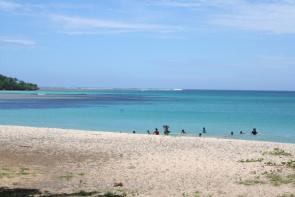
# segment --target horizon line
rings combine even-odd
[[[40,87],[39,91],[40,90],[48,90],[53,89],[57,90],[61,89],[68,90],[132,90],[151,91],[187,91],[191,90],[200,91],[254,91],[273,92],[295,92],[295,90],[286,90],[266,89],[217,89],[197,88],[143,88],[127,87],[121,88],[123,87],[59,87],[43,86],[45,87]]]

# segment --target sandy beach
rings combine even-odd
[[[51,193],[68,193],[80,191],[103,191],[122,192],[128,196],[157,196],[161,197],[180,196],[265,196],[279,196],[295,194],[295,172],[294,168],[295,152],[295,144],[285,144],[279,143],[212,138],[159,136],[134,134],[86,131],[63,129],[25,127],[15,126],[0,126],[0,187],[19,188],[28,188],[39,189],[43,192],[47,191]],[[116,184],[121,186],[115,188]]]

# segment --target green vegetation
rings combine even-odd
[[[259,176],[255,176],[257,177],[254,177],[254,179],[249,179],[241,180],[237,183],[240,184],[249,186],[259,184],[265,184],[265,182],[259,179],[261,178]]]
[[[295,194],[286,193],[284,194],[277,197],[295,197]]]
[[[37,85],[35,84],[30,83],[26,83],[15,78],[7,77],[3,75],[0,74],[0,90],[37,90],[39,89]]]
[[[12,189],[3,187],[4,188],[0,188],[0,196],[3,197],[18,197],[22,196],[23,197],[28,197],[35,196],[42,193],[39,190],[35,189],[16,188]]]
[[[61,179],[65,179],[66,181],[70,181],[74,176],[74,174],[70,172],[71,173],[66,173],[65,175],[58,177]]]
[[[1,168],[3,169],[0,169],[0,179],[5,177],[8,178],[12,177],[13,172],[9,169],[5,168]]]
[[[286,176],[284,176],[277,174],[273,173],[271,174],[267,174],[266,176],[269,180],[271,184],[275,186],[279,186],[285,184],[289,184],[293,183],[295,186],[295,174],[291,174]]]
[[[246,163],[257,162],[261,162],[265,159],[261,158],[257,158],[259,159],[252,159],[240,160],[237,162]]]
[[[189,197],[189,194],[185,193],[182,193],[182,197]]]
[[[86,174],[82,172],[77,174],[80,176],[84,176]]]
[[[274,148],[272,151],[268,151],[263,153],[263,155],[267,154],[277,156],[292,156],[290,153],[286,152],[282,149],[278,148]]]
[[[13,169],[5,168],[0,168],[0,179],[3,178],[13,178],[21,176],[26,176],[31,175],[36,176],[37,174],[36,172],[31,170],[28,168]]]
[[[295,160],[290,160],[288,161],[287,161],[285,165],[290,168],[294,169],[295,171]]]
[[[59,178],[64,180],[69,181],[78,176],[82,177],[83,175],[84,177],[85,173],[81,172],[77,174],[76,174],[72,172],[65,172],[67,173],[63,175],[58,177]]]
[[[13,197],[11,196],[19,197],[17,196],[26,197],[38,196],[41,197],[68,197],[87,196],[91,196],[95,195],[97,197],[125,197],[128,195],[124,192],[117,191],[115,192],[107,192],[105,193],[97,191],[92,191],[88,192],[84,191],[83,190],[78,192],[72,193],[53,194],[49,193],[48,192],[44,194],[40,190],[36,189],[14,188],[9,188],[4,187],[0,188],[0,196],[3,197]]]
[[[23,175],[27,175],[32,174],[28,171],[31,169],[27,168],[21,168],[20,170],[20,174]]]
[[[274,162],[269,161],[264,163],[264,164],[268,166],[273,166],[278,167],[279,166],[283,166],[283,164],[278,164]]]

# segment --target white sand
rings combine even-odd
[[[129,196],[184,196],[195,196],[195,192],[199,191],[202,196],[278,196],[287,193],[295,193],[295,183],[285,184],[278,186],[273,186],[266,177],[265,172],[269,173],[274,172],[283,176],[294,174],[294,170],[283,165],[277,166],[269,166],[264,163],[270,161],[280,165],[282,161],[294,160],[295,150],[295,144],[286,144],[223,139],[191,137],[175,137],[97,132],[57,129],[10,126],[0,126],[0,186],[36,188],[53,192],[73,192],[83,190],[89,191],[96,190],[117,190],[112,186],[117,182],[123,182],[122,189],[128,192]],[[271,151],[275,148],[280,148],[292,154],[292,156],[276,156],[262,153],[266,151]],[[265,184],[255,184],[250,186],[239,184],[240,180],[252,179],[256,176],[260,176],[259,180],[263,180]],[[263,158],[263,162],[240,163],[239,160],[253,159]]]

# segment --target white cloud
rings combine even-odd
[[[19,11],[30,11],[32,7],[31,6],[30,4],[25,4],[17,3],[13,1],[7,0],[0,0],[0,11],[14,12]]]
[[[256,4],[252,3],[244,4],[236,8],[235,12],[218,15],[213,18],[211,23],[218,25],[229,27],[242,29],[247,30],[258,31],[267,33],[284,34],[295,34],[295,1],[282,1],[280,2],[266,3],[260,4]]]
[[[71,9],[69,10],[78,9],[90,9],[92,6],[90,4],[70,3],[69,2],[63,3],[44,3],[40,1],[39,3],[31,3],[23,1],[4,0],[0,0],[0,11],[2,11],[20,14],[29,14],[27,13],[38,15],[44,13],[52,12],[58,10],[66,10]]]
[[[201,0],[156,0],[158,1],[149,2],[148,5],[160,6],[164,6],[181,8],[185,8],[210,7],[218,7],[230,5],[234,5],[238,4],[242,2],[242,0]]]
[[[295,34],[295,0],[262,0],[258,1],[242,0],[229,0],[227,1],[221,0],[161,0],[153,3],[153,5],[170,7],[174,7],[186,9],[192,9],[213,8],[205,12],[208,14],[204,18],[205,23],[208,25],[212,25],[223,26],[228,28],[232,28],[253,31],[268,33],[279,34]]]
[[[16,45],[25,46],[35,46],[37,43],[35,41],[24,39],[16,39],[4,38],[0,38],[0,42],[3,43]]]
[[[99,31],[110,32],[153,32],[167,33],[171,32],[182,31],[186,29],[181,26],[164,25],[152,24],[138,23],[124,22],[112,20],[99,19],[95,18],[87,18],[79,16],[57,15],[50,15],[51,20],[57,23],[70,32],[78,32],[78,34],[83,34],[83,32],[88,35],[90,31],[92,35],[95,32],[99,33]]]
[[[11,11],[19,8],[20,6],[19,4],[9,1],[0,0],[0,10],[9,11]]]

